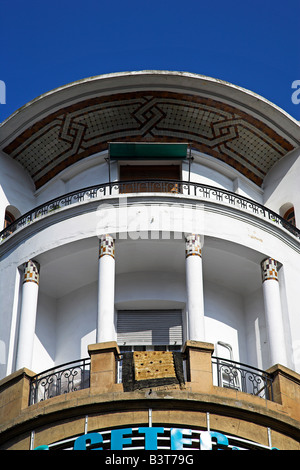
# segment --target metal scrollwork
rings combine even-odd
[[[233,389],[264,398],[269,400],[273,400],[272,383],[272,377],[264,371],[244,364],[217,357],[212,357],[214,375],[217,379],[218,386]]]
[[[29,405],[32,405],[41,401],[60,395],[83,389],[89,387],[90,375],[90,358],[68,363],[48,370],[31,378],[30,387],[30,392]]]
[[[146,180],[124,181],[111,182],[89,187],[68,193],[39,206],[21,216],[0,232],[0,243],[7,239],[16,231],[23,228],[46,215],[50,215],[55,212],[73,204],[85,202],[111,195],[116,195],[128,193],[152,192],[177,194],[179,193],[215,203],[228,205],[239,210],[243,210],[268,221],[289,232],[300,240],[300,230],[277,214],[259,203],[233,192],[200,183],[175,180],[144,179]]]

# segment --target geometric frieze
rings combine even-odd
[[[4,148],[4,152],[20,163],[32,177],[37,189],[65,168],[90,155],[108,149],[108,142],[116,141],[157,142],[188,142],[194,149],[209,154],[233,167],[260,186],[268,170],[287,153],[295,147],[263,122],[235,107],[217,100],[188,94],[149,90],[145,91],[123,93],[89,99],[58,110],[37,122],[18,136]]]
[[[261,264],[262,282],[263,282],[267,280],[274,280],[278,281],[278,262],[275,260],[271,258],[267,258],[261,262]]]
[[[200,235],[196,235],[192,234],[193,235],[188,235],[186,238],[185,250],[186,258],[190,256],[197,256],[201,257],[202,255],[201,250],[202,246],[201,244]]]
[[[99,245],[99,258],[100,258],[106,255],[110,256],[113,258],[115,258],[115,243],[113,238],[109,235],[103,235],[100,240]]]
[[[23,284],[28,282],[32,282],[38,284],[39,284],[39,275],[40,267],[39,263],[34,260],[30,260],[24,264]]]

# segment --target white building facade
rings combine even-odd
[[[122,351],[137,349],[179,350],[187,340],[213,343],[214,355],[265,370],[278,363],[300,374],[300,330],[299,299],[300,232],[296,225],[300,218],[300,198],[298,187],[300,168],[300,127],[298,122],[271,103],[249,91],[218,80],[186,73],[152,71],[106,75],[80,81],[49,92],[23,107],[0,126],[0,219],[2,227],[0,249],[0,379],[24,367],[36,373],[86,356],[89,344],[116,341]]]

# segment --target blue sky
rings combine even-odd
[[[122,0],[58,0],[0,0],[0,34],[1,46],[0,79],[6,84],[6,104],[0,104],[0,122],[20,107],[41,94],[60,86],[87,77],[113,72],[150,69],[186,71],[225,80],[260,94],[300,121],[300,104],[292,103],[292,83],[300,78],[300,0],[254,0],[248,1],[222,0],[187,0],[183,1],[173,0]]]

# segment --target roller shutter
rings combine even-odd
[[[182,314],[181,310],[143,310],[135,311],[123,310],[118,312],[117,325],[118,345],[172,345],[182,345]]]

